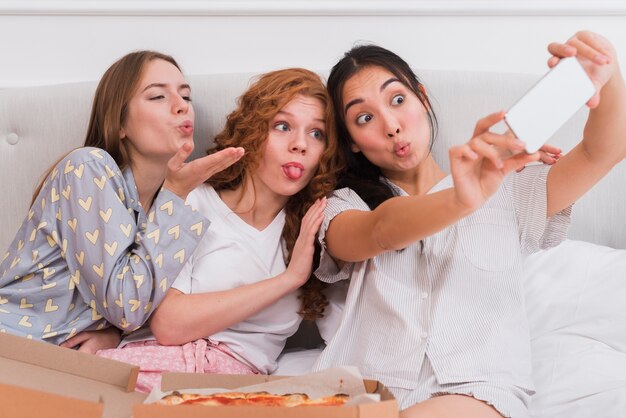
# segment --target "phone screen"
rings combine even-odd
[[[556,133],[558,129],[574,115],[595,93],[595,87],[576,58],[575,57],[564,58],[543,77],[519,100],[509,109],[505,116],[505,121],[515,136],[526,144],[526,152],[533,153],[540,149],[546,141]]]

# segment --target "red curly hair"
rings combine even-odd
[[[342,165],[338,159],[337,140],[331,99],[320,76],[313,72],[300,68],[292,68],[262,74],[239,99],[237,108],[228,116],[225,127],[215,138],[215,145],[207,151],[210,154],[229,147],[243,147],[246,153],[240,160],[223,171],[212,176],[207,182],[217,190],[232,189],[246,184],[245,180],[255,172],[261,160],[269,134],[270,124],[279,111],[297,96],[316,98],[322,104],[326,129],[325,148],[321,156],[317,170],[308,185],[296,194],[290,197],[285,207],[285,224],[282,235],[287,252],[285,263],[289,263],[299,233],[301,219],[316,199],[327,196],[334,190],[336,183],[336,173]],[[311,320],[322,316],[324,308],[328,303],[323,293],[324,284],[311,276],[301,290],[302,309],[299,313],[306,319]]]

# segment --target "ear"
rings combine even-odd
[[[355,153],[361,152],[361,151],[358,145],[354,142],[352,142],[351,145],[351,150],[354,154]]]
[[[126,136],[124,128],[120,128],[119,135],[119,139],[121,140],[125,138],[126,138]]]
[[[423,84],[419,83],[421,84],[418,84],[418,88],[421,93],[425,96],[427,97],[428,95]]]
[[[420,83],[419,85],[418,83],[418,89],[421,94],[428,100],[428,95],[424,86]],[[421,104],[425,107],[427,111],[431,110],[430,107],[427,102]]]

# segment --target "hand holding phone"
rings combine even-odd
[[[534,153],[595,94],[596,90],[594,85],[578,61],[575,57],[564,58],[534,85],[530,90],[509,109],[505,116],[505,122],[516,137],[526,144],[526,152]]]

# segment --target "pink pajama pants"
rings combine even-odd
[[[181,346],[161,346],[155,340],[130,343],[121,348],[102,350],[97,352],[98,356],[120,361],[139,366],[140,370],[135,390],[142,392],[150,392],[154,387],[160,388],[162,372],[216,373],[223,374],[259,374],[257,370],[235,358],[223,343],[214,344],[204,339],[200,339]]]

